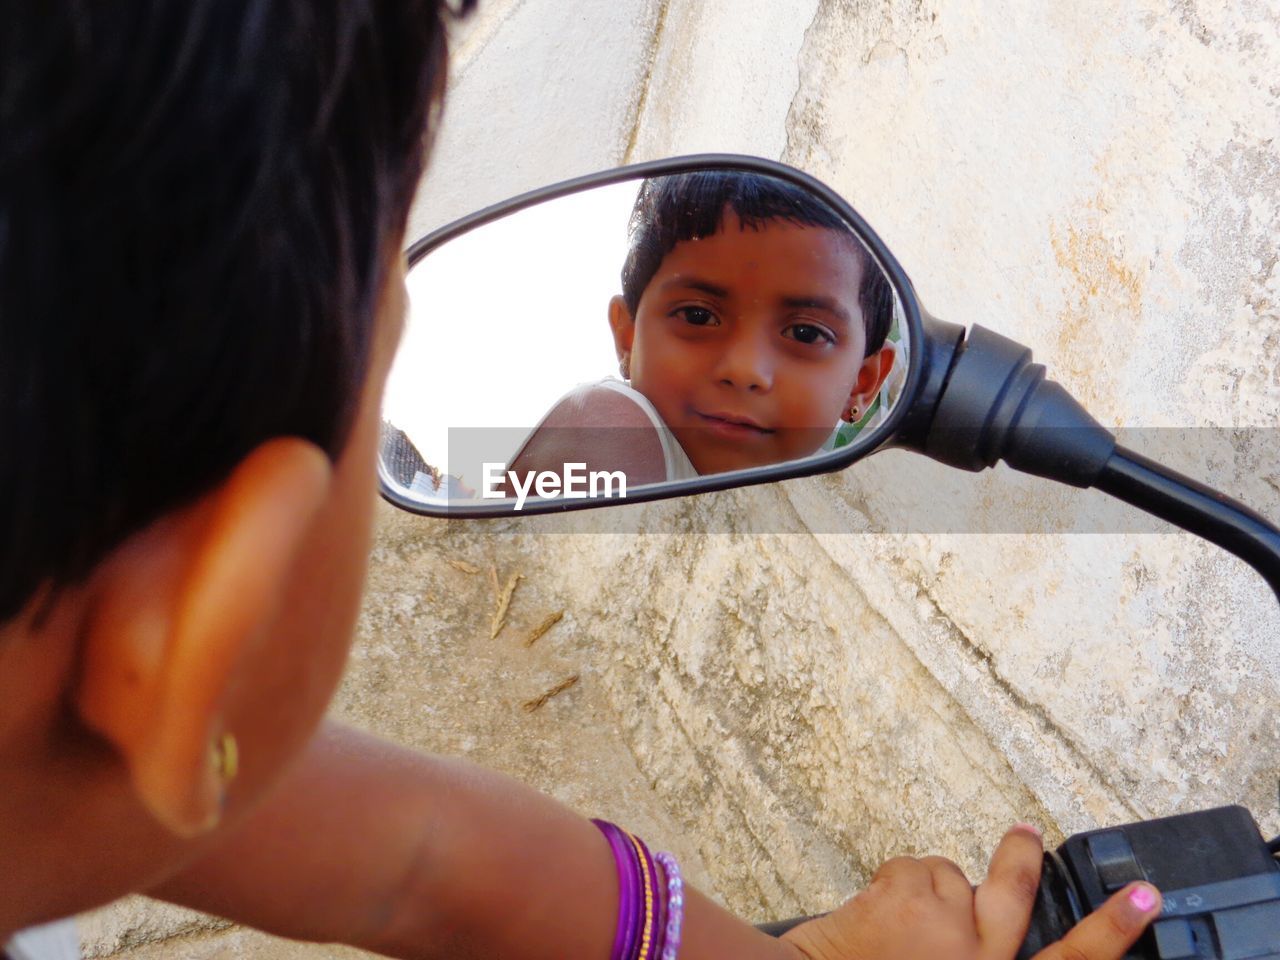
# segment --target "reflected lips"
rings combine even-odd
[[[774,432],[762,426],[750,418],[728,413],[705,414],[699,411],[695,412],[709,432],[732,439],[749,439],[766,437]]]

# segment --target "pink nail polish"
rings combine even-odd
[[[1019,822],[1014,825],[1014,829],[1020,829],[1030,833],[1037,837],[1042,837],[1042,833],[1038,827],[1028,822]]]
[[[1144,914],[1148,912],[1155,906],[1156,900],[1155,894],[1148,887],[1142,886],[1138,886],[1129,892],[1129,899],[1135,908]]]

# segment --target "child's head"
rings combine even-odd
[[[138,842],[111,867],[130,886],[140,870],[165,873],[165,837],[205,830],[222,814],[213,762],[224,733],[236,736],[244,762],[230,793],[232,815],[266,785],[311,733],[338,679],[356,612],[374,501],[377,406],[402,314],[401,234],[424,157],[429,115],[444,89],[445,43],[441,0],[349,4],[296,0],[116,0],[103,4],[50,0],[9,10],[0,78],[0,525],[0,766],[25,748],[25,781],[0,787],[0,823],[33,825],[43,760],[86,776],[111,801],[91,810],[92,789],[58,796],[65,843],[87,847],[118,825]]]
[[[893,292],[887,278],[843,219],[820,199],[785,181],[757,174],[711,171],[656,178],[643,183],[632,214],[629,252],[622,274],[623,293],[609,307],[616,348],[633,386],[652,401],[700,473],[720,472],[802,458],[818,451],[841,419],[865,413],[893,363],[893,348],[884,344],[893,316]]]

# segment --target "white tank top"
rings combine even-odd
[[[69,919],[19,931],[7,944],[0,944],[0,954],[14,960],[79,960],[81,955],[79,941],[74,921]]]
[[[656,408],[649,399],[626,383],[610,378],[594,383],[577,386],[564,395],[552,405],[525,439],[512,457],[510,462],[514,462],[523,452],[528,443],[543,425],[552,412],[564,402],[587,389],[604,388],[627,397],[643,411],[653,426],[659,438],[663,455],[666,481],[691,479],[699,475],[676,438],[663,421]]]

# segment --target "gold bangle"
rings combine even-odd
[[[653,941],[654,915],[653,892],[647,859],[639,840],[632,834],[624,830],[635,849],[642,873],[644,890],[645,916],[639,955],[639,960],[650,960],[650,946]]]

